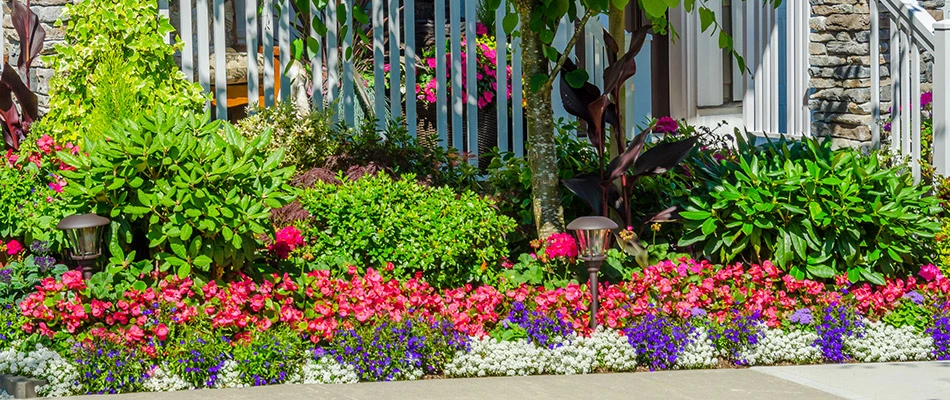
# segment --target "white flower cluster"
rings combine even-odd
[[[814,332],[799,330],[794,330],[787,332],[780,329],[769,329],[764,326],[759,326],[763,334],[759,338],[757,344],[749,346],[741,351],[739,356],[740,360],[744,360],[750,365],[769,365],[781,362],[804,363],[810,363],[822,359],[822,350],[813,344],[820,337]]]
[[[48,384],[38,387],[37,393],[44,396],[55,397],[63,397],[76,393],[78,387],[75,383],[80,379],[74,366],[56,352],[41,345],[36,345],[33,351],[18,351],[12,347],[0,352],[0,373],[5,373],[46,380]]]
[[[0,390],[0,400],[13,399],[14,397],[6,392],[5,390]]]
[[[237,362],[233,360],[227,360],[222,366],[215,381],[214,388],[234,388],[247,387],[248,385],[242,382],[240,372],[237,367]]]
[[[718,359],[716,356],[716,350],[711,339],[708,334],[707,328],[703,327],[696,327],[690,336],[690,341],[678,356],[674,368],[679,369],[696,369],[713,367],[718,364]]]
[[[845,351],[861,362],[919,361],[929,359],[934,349],[933,338],[927,335],[919,334],[911,326],[895,327],[883,322],[870,322],[865,319],[861,337],[853,336],[845,338]]]
[[[156,366],[152,372],[150,377],[143,381],[143,389],[150,392],[167,392],[193,389],[192,385],[179,376],[166,370],[163,366]]]
[[[359,378],[354,367],[348,364],[341,364],[331,357],[324,356],[317,360],[309,359],[302,368],[301,375],[301,383],[308,384],[336,384],[357,383]]]
[[[636,368],[636,353],[623,336],[613,330],[600,328],[589,337],[581,337],[574,335],[560,340],[559,345],[552,349],[538,346],[523,339],[515,341],[501,341],[490,338],[470,338],[471,351],[465,352],[458,352],[445,369],[447,375],[460,377],[481,376],[511,376],[549,373],[562,375],[590,373],[596,369],[606,369],[614,371],[628,371]]]

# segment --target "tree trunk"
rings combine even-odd
[[[531,30],[524,22],[521,26],[522,48],[523,52],[522,56],[526,89],[526,116],[528,131],[528,160],[532,175],[532,206],[539,239],[544,239],[554,233],[564,232],[563,212],[560,195],[560,185],[558,176],[554,121],[551,94],[551,88],[547,85],[537,92],[530,88],[531,77],[538,75],[549,76],[549,61],[542,53],[542,44],[539,33]],[[531,10],[535,5],[532,0],[522,1],[518,11],[522,21],[530,21]]]
[[[627,49],[626,34],[625,10],[617,8],[612,2],[609,6],[608,22],[610,35],[614,37],[618,44],[618,51],[617,55],[618,59],[624,55]],[[612,132],[608,153],[610,159],[617,157],[625,148],[626,137],[625,132]],[[625,85],[621,85],[619,98],[613,99],[617,105],[618,113],[618,119],[620,119],[620,126],[625,128],[625,122],[623,118],[625,115],[624,111],[626,106],[625,95]]]

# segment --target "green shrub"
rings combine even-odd
[[[19,154],[19,159],[16,163],[0,162],[0,239],[9,238],[16,238],[27,244],[37,240],[47,241],[54,251],[59,251],[63,243],[63,233],[55,228],[59,221],[68,214],[66,207],[59,194],[49,185],[57,180],[50,169],[50,160],[40,158],[41,167],[26,159],[31,151],[26,149],[35,147],[29,141],[24,143],[24,148]]]
[[[75,207],[109,217],[120,224],[123,244],[139,249],[145,248],[160,261],[163,271],[174,266],[180,275],[187,275],[193,266],[207,273],[212,262],[222,268],[239,268],[255,258],[258,236],[266,234],[270,209],[285,205],[291,198],[286,181],[293,172],[292,168],[279,168],[283,152],[267,153],[268,133],[248,142],[229,123],[218,121],[208,123],[208,118],[173,108],[160,107],[156,112],[145,115],[136,121],[123,121],[114,125],[101,138],[87,141],[83,149],[89,156],[75,156],[60,153],[60,158],[77,169],[63,174],[70,181],[66,188]]]
[[[350,264],[360,267],[381,267],[390,262],[394,263],[393,277],[409,278],[417,271],[421,271],[426,280],[435,285],[445,287],[476,281],[490,281],[499,268],[501,258],[505,256],[506,236],[514,227],[514,221],[498,213],[491,202],[471,192],[459,194],[449,187],[429,187],[417,184],[411,174],[397,181],[382,174],[337,185],[319,182],[301,194],[300,201],[313,217],[309,225],[303,228],[309,246],[303,252],[312,256],[318,266],[336,268],[340,273]]]
[[[300,115],[292,102],[278,102],[272,107],[256,110],[254,114],[239,121],[237,127],[246,138],[252,139],[269,130],[273,133],[268,148],[272,150],[283,149],[285,153],[284,165],[296,165],[298,170],[305,171],[311,168],[324,166],[328,156],[332,155],[336,147],[331,136],[336,128],[333,121],[333,112],[329,107],[324,110],[316,110]]]
[[[753,261],[770,259],[797,278],[813,277],[828,278],[845,272],[852,281],[866,280],[880,284],[884,284],[884,276],[906,275],[932,257],[931,240],[941,228],[936,216],[940,211],[937,199],[928,195],[928,188],[914,184],[905,167],[883,167],[876,155],[865,156],[855,149],[832,150],[830,142],[813,139],[791,142],[783,139],[757,148],[740,139],[737,161],[713,163],[708,166],[707,195],[693,197],[687,211],[683,212],[687,233],[679,245],[700,245],[706,255],[722,263],[738,259]]]
[[[56,46],[56,52],[43,60],[56,71],[50,81],[50,111],[34,128],[58,139],[74,140],[89,135],[97,136],[101,133],[93,130],[96,102],[97,98],[107,102],[108,89],[97,91],[97,86],[109,86],[103,77],[110,75],[102,70],[116,67],[109,62],[112,57],[123,61],[123,75],[113,76],[133,91],[138,103],[149,105],[172,105],[193,111],[201,110],[205,102],[200,86],[187,80],[175,62],[174,53],[182,47],[180,41],[170,46],[163,39],[174,31],[167,17],[158,17],[157,3],[137,0],[116,0],[112,1],[84,1],[66,5],[67,20],[56,23],[63,28],[64,43]]]

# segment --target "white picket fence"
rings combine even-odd
[[[882,11],[887,13],[889,25],[889,36],[891,95],[891,147],[894,152],[909,159],[915,180],[920,180],[921,174],[920,158],[923,144],[921,138],[921,51],[933,54],[933,160],[938,174],[946,176],[950,173],[950,117],[950,68],[950,20],[937,21],[915,0],[872,0],[870,4],[871,36],[871,98],[873,121],[871,125],[872,141],[876,144],[880,143],[882,126],[881,115],[881,77],[877,62],[881,59],[880,17]]]

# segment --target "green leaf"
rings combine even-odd
[[[716,17],[714,11],[706,7],[700,7],[699,12],[701,23],[701,31],[704,32],[716,21]],[[644,3],[652,2],[648,0]]]
[[[538,92],[548,79],[548,76],[541,74],[536,74],[531,77],[529,87],[534,92]]]
[[[808,272],[813,276],[821,278],[828,279],[833,278],[835,274],[835,270],[827,265],[808,265],[807,268]]]
[[[191,273],[191,267],[188,263],[184,263],[179,266],[177,270],[177,274],[178,278],[183,279],[187,278]]]
[[[705,220],[711,218],[711,213],[706,211],[684,211],[680,213],[681,217],[688,220]]]
[[[586,70],[579,68],[566,74],[565,78],[569,85],[574,88],[582,88],[589,78],[589,75]]]
[[[511,35],[517,26],[519,21],[519,17],[517,13],[508,13],[503,19],[503,27],[506,35]]]

